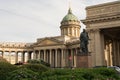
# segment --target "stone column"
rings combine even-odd
[[[31,60],[31,56],[32,52],[30,50],[28,53],[28,60]]]
[[[15,63],[18,63],[18,52],[16,52],[15,55]]]
[[[118,66],[120,66],[120,41],[118,41],[118,47],[119,45],[118,50],[118,52],[119,64]]]
[[[66,59],[65,63],[66,61],[66,67],[69,67],[69,63],[68,65],[69,61],[68,57],[69,59],[68,53],[68,49],[66,49],[66,50],[65,53],[66,51],[65,57]]]
[[[49,63],[48,60],[48,50],[46,50],[46,62]]]
[[[25,60],[25,52],[23,51],[21,59],[23,60],[21,60],[24,64]]]
[[[44,49],[44,60],[46,63],[46,53]]]
[[[113,61],[112,56],[113,58],[112,53],[112,43],[109,44],[110,48],[110,66],[113,66],[112,59]]]
[[[76,59],[77,53],[77,49],[75,49],[74,56],[74,67],[76,67],[76,63],[77,57]]]
[[[69,56],[69,67],[72,68],[73,58],[72,49],[69,49],[69,54],[68,52]]]
[[[36,58],[38,61],[39,57],[39,50],[36,50]]]
[[[117,41],[115,41],[115,66],[119,65],[118,64],[118,48]]]
[[[65,62],[64,57],[63,49],[61,49],[61,67],[64,67],[65,66]]]
[[[40,59],[40,50],[38,50],[38,59]]]
[[[117,42],[117,66],[120,66],[119,61],[120,63],[120,56],[119,58],[120,54],[120,48],[118,40]]]
[[[103,42],[104,42],[101,37],[102,37],[100,33],[100,31],[101,30],[97,29],[95,31],[95,46],[96,44],[95,48],[95,52],[96,56],[95,54],[96,60],[96,65],[94,66],[103,66],[104,64],[104,60],[105,62],[104,57],[103,52],[104,54],[103,46]]]
[[[42,49],[41,52],[41,59],[44,60],[44,53]]]
[[[7,52],[9,53],[9,61],[11,64],[11,51]]]
[[[51,53],[51,57],[50,55],[51,59],[51,67],[55,67],[55,52],[53,48],[50,53]]]
[[[116,63],[116,42],[117,41],[113,40],[113,64],[115,67]]]
[[[107,56],[106,54],[107,58],[107,66],[112,66],[112,47],[111,49],[112,45],[111,47],[111,42],[107,41],[106,50]]]
[[[55,67],[58,67],[57,62],[58,64],[57,56],[58,52],[57,54],[57,49],[55,49],[55,59],[56,63],[55,61]]]
[[[118,47],[119,51],[119,57],[118,55],[119,61],[119,67],[120,65],[120,40],[118,44],[119,44],[119,49]]]
[[[72,26],[71,30],[72,28],[71,32],[72,30],[71,34],[72,32],[72,36],[74,36],[74,28]]]
[[[49,57],[50,61],[49,59],[50,63],[50,66],[52,66],[52,52],[51,51],[53,50],[49,50],[50,59]]]
[[[60,67],[60,50],[58,48],[57,53],[57,67]]]
[[[107,66],[110,66],[110,46],[108,41],[107,40],[106,47],[106,52],[107,62]]]
[[[67,29],[67,33],[69,36],[70,34],[69,35],[70,32],[69,28],[67,28]]]
[[[58,57],[58,66],[60,69],[61,65],[61,50],[59,48]]]
[[[116,52],[116,67],[118,64],[118,45],[116,40],[116,45],[115,43],[116,46],[116,50],[115,48]]]
[[[107,51],[108,47],[106,43],[105,44],[105,50],[104,51],[105,59],[106,63],[105,61],[107,67],[108,65],[108,55]]]
[[[72,49],[72,54],[71,52],[72,60],[72,67],[74,67],[74,56],[75,52],[74,54],[74,49]]]
[[[34,49],[33,54],[33,59],[36,59],[36,53]]]
[[[75,26],[75,36],[77,36],[77,28]]]

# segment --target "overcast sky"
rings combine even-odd
[[[69,4],[69,0],[0,0],[0,42],[35,42],[37,38],[40,38],[54,36],[59,36],[60,34],[60,23],[63,18],[67,13]],[[79,20],[84,19],[85,19],[86,16],[85,11],[85,7],[87,6],[99,4],[108,2],[117,1],[115,0],[71,0],[71,5],[73,13],[74,14],[78,17]]]

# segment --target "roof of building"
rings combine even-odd
[[[63,19],[62,22],[69,21],[73,21],[71,20],[78,21],[78,19],[72,12],[71,8],[69,8],[68,13]]]

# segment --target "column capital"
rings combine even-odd
[[[92,28],[85,30],[89,33],[100,32],[100,29],[98,28],[90,29]]]

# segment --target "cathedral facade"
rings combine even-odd
[[[36,42],[34,43],[0,43],[0,51],[2,56],[4,57],[4,52],[8,52],[9,53],[9,57],[8,61],[11,62],[11,53],[15,52],[15,63],[19,62],[18,58],[18,54],[21,53],[21,61],[24,62],[25,62],[25,54],[27,54],[27,60],[32,59],[39,59],[43,60],[48,63],[49,63],[51,67],[58,68],[73,67],[77,67],[78,64],[80,64],[77,60],[77,55],[80,49],[80,41],[79,39],[80,35],[80,31],[81,25],[80,27],[80,22],[77,17],[73,14],[71,8],[69,8],[67,15],[62,19],[60,28],[61,32],[61,35],[59,36],[52,37],[38,38]],[[120,66],[120,21],[120,1],[114,1],[116,2],[112,2],[98,5],[90,6],[86,8],[87,16],[85,20],[80,20],[86,25],[86,29],[89,35],[90,39],[88,47],[89,51],[91,54],[91,62],[86,64],[90,64],[92,66],[90,67],[101,66],[111,66],[116,65]]]

